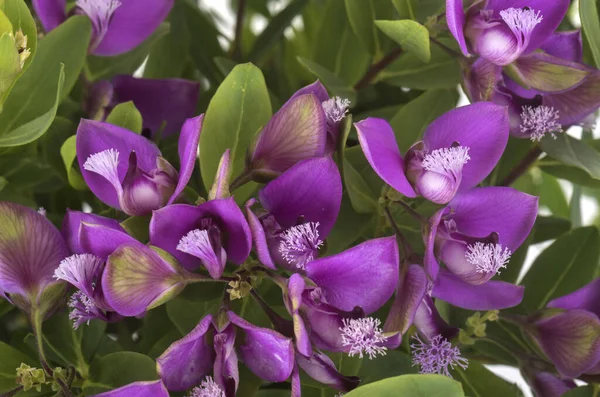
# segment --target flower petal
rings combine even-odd
[[[558,93],[552,93],[544,95],[542,99],[543,105],[551,107],[558,111],[560,116],[558,122],[563,125],[570,125],[580,123],[588,116],[594,113],[600,106],[600,71],[594,71],[589,76],[584,79],[582,83],[573,89]]]
[[[261,170],[271,173],[280,173],[285,171],[301,160],[323,156],[325,152],[327,137],[327,125],[324,112],[321,103],[313,93],[296,97],[287,102],[271,119],[260,134],[252,154],[250,169]]]
[[[546,93],[554,93],[561,92],[572,89],[583,83],[588,76],[593,73],[593,69],[581,64],[558,58],[542,52],[537,52],[527,56],[519,58],[510,68],[511,78],[518,80],[522,86]]]
[[[418,265],[410,265],[405,274],[403,274],[397,288],[396,295],[383,329],[386,332],[400,331],[402,335],[406,333],[412,324],[418,309],[427,291],[428,283],[428,278],[423,268]]]
[[[283,229],[297,225],[298,219],[302,217],[307,222],[318,222],[319,238],[325,239],[335,224],[341,204],[342,196],[342,186],[340,174],[334,161],[329,157],[320,157],[300,162],[268,184],[259,192],[260,204],[272,214]]]
[[[289,378],[292,372],[295,363],[294,356],[294,349],[292,340],[270,329],[258,327],[246,321],[229,310],[227,314],[230,321],[238,327],[245,331],[245,338],[243,343],[238,347],[242,360],[248,367],[251,371],[261,378],[271,382],[282,382]]]
[[[163,303],[180,292],[184,287],[183,278],[176,269],[177,265],[174,258],[169,258],[166,252],[158,253],[154,250],[140,243],[128,243],[121,246],[109,256],[102,278],[102,286],[107,302],[116,312],[124,316],[136,316],[142,314],[146,311]]]
[[[405,174],[406,171],[405,162],[398,147],[394,133],[390,125],[385,120],[377,118],[367,118],[367,119],[355,124],[358,134],[359,141],[362,149],[373,170],[388,184],[399,192],[408,197],[416,197],[417,195],[408,180]]]
[[[105,260],[120,246],[127,243],[137,244],[139,242],[128,234],[122,229],[121,230],[99,224],[91,224],[84,222],[80,225],[79,236],[80,242],[83,252],[92,254]]]
[[[568,60],[573,62],[582,63],[583,53],[581,31],[576,29],[575,31],[555,32],[551,37],[547,39],[541,47],[542,50],[555,57],[562,59]]]
[[[516,306],[522,301],[524,291],[524,287],[501,281],[490,281],[481,285],[473,285],[465,282],[447,270],[441,270],[434,284],[432,296],[445,301],[455,306],[470,310],[496,310],[508,308]]]
[[[291,275],[288,281],[288,287],[287,296],[284,296],[286,307],[291,315],[293,322],[293,330],[295,338],[295,342],[299,353],[309,357],[313,349],[312,348],[304,320],[299,311],[302,304],[302,296],[306,285],[304,279],[299,274],[295,273]]]
[[[167,204],[168,205],[172,204],[184,190],[188,183],[192,175],[197,158],[198,148],[204,114],[197,117],[188,119],[187,119],[183,125],[179,139],[178,147],[178,151],[180,163],[179,177],[176,188]]]
[[[464,33],[465,19],[463,0],[446,0],[446,17],[448,28],[458,43],[463,55],[470,56],[467,46]]]
[[[70,255],[67,245],[58,229],[44,216],[32,209],[17,204],[6,202],[0,202],[0,291],[25,295],[41,293],[46,286],[57,281],[53,278],[55,270],[63,259]]]
[[[245,205],[246,213],[257,257],[262,264],[267,267],[274,270],[277,269],[270,254],[270,250],[268,244],[266,234],[261,222],[251,209],[251,207],[257,201],[254,199],[250,199]]]
[[[199,206],[180,204],[171,205],[154,211],[150,224],[150,240],[152,244],[165,250],[174,256],[189,270],[196,270],[201,264],[200,259],[176,249],[180,240],[191,231],[199,228],[201,219],[209,217],[219,228],[228,260],[236,264],[242,264],[249,255],[252,245],[250,229],[243,214],[232,197],[224,199],[207,201]],[[172,221],[177,218],[177,222]]]
[[[499,66],[483,58],[478,58],[466,71],[464,81],[465,86],[472,102],[487,101],[494,97],[495,91],[498,83],[502,78],[502,68]]]
[[[435,254],[435,241],[439,225],[443,216],[449,212],[449,207],[446,207],[439,210],[429,219],[426,230],[425,239],[426,237],[425,243],[424,266],[426,272],[430,279],[435,280],[439,272],[440,267]]]
[[[423,139],[428,150],[452,147],[456,141],[462,146],[468,147],[470,159],[463,167],[462,174],[461,191],[474,187],[487,177],[497,164],[507,144],[509,135],[509,121],[507,108],[486,102],[480,102],[449,111],[432,122],[424,133]]]
[[[155,381],[135,382],[113,390],[92,396],[93,397],[145,397],[149,396],[158,397],[169,397],[169,394],[163,383],[159,380]]]
[[[227,393],[224,394],[233,396],[239,384],[239,379],[238,356],[235,348],[236,332],[234,326],[229,323],[213,336],[213,343],[216,355],[213,369],[216,383]]]
[[[547,307],[554,308],[558,308],[567,310],[576,309],[580,309],[588,311],[600,317],[600,278],[598,278],[585,286],[569,294],[553,300],[548,303]]]
[[[489,236],[493,231],[499,234],[499,243],[514,252],[523,242],[527,237],[532,229],[537,215],[538,205],[538,198],[507,187],[490,187],[474,189],[458,196],[448,205],[452,210],[451,218],[456,222],[457,228],[461,233],[469,236],[481,238]]]
[[[357,387],[360,383],[360,379],[357,377],[351,377],[345,376],[338,372],[334,364],[328,356],[323,353],[313,353],[311,357],[305,357],[301,355],[297,355],[297,361],[299,366],[312,378],[321,383],[340,391],[347,392]]]
[[[421,334],[422,334],[430,340],[438,335],[442,335],[445,339],[450,340],[454,338],[458,332],[458,329],[450,326],[446,322],[441,316],[438,311],[433,300],[429,296],[425,296],[418,308],[414,320],[414,324]]]
[[[215,358],[215,353],[213,347],[208,343],[206,335],[211,326],[212,316],[209,314],[203,318],[195,328],[188,334],[181,339],[170,345],[168,349],[157,358],[157,371],[162,380],[169,390],[176,391],[184,391],[200,383],[203,378],[211,372]]]
[[[553,362],[560,373],[567,377],[576,378],[592,368],[600,361],[600,319],[595,315],[589,312],[581,310],[571,310],[565,312],[545,315],[534,323],[535,331],[533,336],[544,352]]]
[[[40,20],[46,32],[49,32],[55,28],[66,20],[66,0],[32,0],[32,4],[36,14]]]
[[[570,4],[570,0],[557,0],[553,1],[541,0],[489,0],[486,9],[490,9],[498,13],[503,10],[510,8],[521,8],[528,7],[537,12],[538,10],[543,18],[539,24],[534,28],[527,47],[524,52],[527,53],[532,52],[538,49],[555,31],[564,18]]]
[[[125,233],[125,231],[117,220],[89,213],[85,213],[80,211],[75,211],[67,209],[62,226],[62,234],[68,245],[72,254],[81,254],[85,252],[81,245],[80,238],[80,228],[83,222],[90,224],[100,225]]]
[[[217,199],[226,198],[230,196],[229,185],[232,169],[231,168],[230,149],[227,149],[223,154],[220,160],[216,175],[212,187],[208,194],[208,200],[212,200]]]
[[[399,271],[399,253],[395,237],[387,237],[367,241],[338,254],[312,261],[306,265],[306,274],[321,289],[326,302],[331,305],[345,311],[351,311],[357,306],[361,307],[367,315],[379,309],[392,295],[398,283]]]
[[[83,177],[94,194],[102,201],[113,208],[120,209],[118,194],[113,185],[102,176],[98,174],[84,169],[83,165],[91,155],[111,149],[116,150],[119,154],[118,170],[119,182],[122,183],[129,167],[128,160],[131,152],[136,151],[138,166],[145,171],[150,171],[156,169],[157,157],[161,155],[160,151],[152,142],[140,135],[120,127],[111,124],[90,120],[82,119],[77,130],[76,149],[79,164]]]
[[[198,82],[181,79],[152,79],[138,78],[127,75],[119,75],[111,79],[117,103],[132,101],[143,117],[143,128],[151,131],[152,136],[156,135],[166,121],[162,135],[163,139],[179,132],[187,119],[194,116],[199,96],[200,87]]]
[[[534,375],[532,387],[536,393],[536,395],[543,397],[561,397],[570,390],[578,386],[571,380],[561,379],[554,374],[547,372],[541,372]]]
[[[120,6],[117,8],[112,17],[106,33],[101,41],[94,51],[94,55],[107,56],[118,55],[129,51],[136,47],[151,35],[165,19],[173,6],[174,0],[130,0],[128,1],[122,1]]]
[[[296,91],[288,101],[288,102],[297,97],[303,95],[310,94],[314,94],[320,102],[324,102],[330,99],[329,95],[326,89],[320,81],[321,80],[316,80],[315,82],[300,89]]]

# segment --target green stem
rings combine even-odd
[[[414,252],[410,243],[403,234],[398,226],[395,221],[387,205],[384,207],[384,211],[396,235],[400,241],[401,245],[399,246],[402,248],[404,259],[409,258]]]
[[[252,181],[252,176],[250,172],[246,171],[244,171],[244,172],[234,179],[234,181],[230,184],[229,188],[230,192],[232,192],[236,189]]]
[[[13,397],[23,389],[23,386],[19,386],[7,392],[0,394],[0,397]]]
[[[529,352],[531,351],[529,347],[518,337],[509,329],[502,324],[501,321],[507,321],[512,323],[513,322],[505,319],[506,318],[502,318],[500,319],[502,320],[497,322],[498,326],[504,330],[519,346],[523,348],[525,352]]]

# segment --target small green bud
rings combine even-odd
[[[31,367],[23,362],[16,370],[17,375],[16,380],[17,384],[22,385],[25,392],[33,388],[40,393],[42,385],[46,383],[46,379],[45,374],[43,370],[38,368]]]
[[[478,337],[485,337],[486,335],[486,324],[484,323],[481,324],[474,328],[474,334]]]
[[[481,314],[478,312],[477,312],[467,319],[466,324],[471,327],[477,327],[480,323],[481,325]]]
[[[486,313],[485,318],[489,321],[498,321],[499,317],[499,311],[497,310],[491,310]]]
[[[458,337],[459,341],[462,345],[472,345],[476,342],[475,341],[464,329],[460,329]]]

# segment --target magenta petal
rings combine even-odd
[[[40,20],[46,32],[51,31],[66,20],[66,0],[32,0],[32,4],[36,14]]]
[[[79,236],[81,247],[84,253],[89,253],[102,258],[106,260],[119,246],[128,243],[138,243],[138,241],[133,238],[122,229],[118,229],[100,224],[89,223],[83,222],[79,229]]]
[[[302,216],[306,222],[318,222],[320,239],[325,239],[335,224],[341,204],[342,196],[342,186],[340,174],[334,161],[329,157],[320,157],[303,161],[297,164],[268,184],[259,192],[260,204],[272,214],[283,229],[297,225],[298,219]]]
[[[347,392],[357,387],[360,383],[360,379],[357,377],[347,377],[338,372],[334,364],[328,356],[323,353],[314,353],[309,357],[305,357],[301,355],[297,355],[297,363],[310,377],[321,383],[340,391]]]
[[[299,311],[302,304],[302,296],[306,285],[304,279],[299,274],[295,273],[289,278],[288,285],[288,290],[285,303],[292,317],[293,321],[294,334],[298,351],[305,356],[311,356],[312,348],[307,330],[305,325],[304,320]]]
[[[250,207],[257,201],[255,199],[251,199],[245,204],[246,213],[254,244],[256,254],[260,262],[265,266],[275,271],[276,267],[270,254],[270,252],[265,231],[260,221]]]
[[[558,308],[567,310],[576,309],[580,309],[588,311],[600,317],[600,278],[598,278],[585,286],[569,294],[553,300],[548,303],[547,307],[554,308]]]
[[[289,378],[292,372],[294,365],[294,349],[292,340],[270,329],[258,327],[246,321],[229,310],[227,313],[230,321],[238,327],[244,330],[245,337],[243,343],[238,347],[242,360],[249,369],[261,378],[271,382],[282,382]]]
[[[166,121],[162,137],[167,137],[179,132],[184,124],[185,120],[195,115],[199,94],[200,87],[198,82],[181,79],[151,79],[137,78],[127,75],[119,75],[111,79],[116,101],[120,103],[132,101],[143,117],[143,128],[148,128],[154,136],[162,127]]]
[[[541,397],[561,397],[570,390],[576,387],[576,384],[571,380],[562,379],[552,373],[546,372],[542,372],[534,374],[532,387],[537,395]]]
[[[117,220],[89,213],[85,213],[80,211],[75,211],[67,209],[62,226],[62,234],[68,245],[72,254],[81,254],[85,252],[81,245],[80,238],[80,228],[83,222],[90,224],[101,225],[125,233],[125,231]]]
[[[299,96],[309,94],[314,94],[320,102],[324,102],[330,99],[329,95],[326,89],[320,81],[321,80],[316,80],[315,82],[300,89],[296,91],[288,101],[288,102],[293,99]]]
[[[447,270],[442,270],[435,281],[432,293],[433,297],[438,298],[458,307],[471,310],[496,310],[508,308],[516,306],[522,301],[524,291],[524,287],[501,281],[490,281],[481,285],[473,285],[465,282]]]
[[[111,124],[90,120],[82,119],[77,130],[76,149],[78,162],[84,179],[94,194],[102,201],[113,208],[120,209],[118,194],[114,186],[101,175],[84,169],[83,165],[91,155],[110,149],[114,149],[119,152],[118,174],[120,182],[123,182],[129,166],[128,160],[132,151],[136,151],[138,166],[145,171],[155,170],[157,163],[157,157],[161,155],[157,147],[150,141],[142,136],[123,128]]]
[[[107,31],[102,40],[94,50],[94,55],[107,56],[118,55],[129,51],[136,47],[152,34],[165,19],[173,6],[174,0],[130,0],[128,1],[122,1],[120,6],[115,11],[110,21]]]
[[[496,93],[497,84],[502,78],[502,70],[501,66],[495,64],[483,58],[479,58],[466,70],[464,83],[472,102],[487,101],[491,99]]]
[[[596,366],[600,360],[600,319],[595,315],[589,312],[581,310],[572,310],[565,312],[546,315],[534,323],[535,330],[533,336],[544,352],[555,365],[558,371],[566,377],[576,378]]]
[[[31,209],[17,204],[6,202],[0,202],[0,291],[7,293],[16,293],[24,295],[41,293],[46,286],[57,281],[53,278],[55,270],[63,259],[69,255],[69,250],[60,232],[46,217]]]
[[[449,212],[449,208],[445,207],[438,211],[430,218],[426,230],[425,239],[424,269],[425,267],[426,272],[430,279],[435,280],[437,277],[440,267],[435,254],[435,241],[439,225],[443,216]]]
[[[462,181],[460,187],[461,191],[474,187],[489,175],[498,162],[504,151],[509,138],[509,120],[507,108],[487,102],[480,102],[449,111],[432,122],[424,133],[423,139],[429,151],[442,148],[451,148],[456,141],[462,146],[468,147],[470,159],[464,166],[462,170]]]
[[[177,250],[178,242],[189,232],[199,228],[201,219],[210,218],[219,227],[223,241],[223,246],[227,254],[227,259],[236,264],[242,264],[249,255],[252,244],[250,229],[241,211],[232,198],[207,201],[199,206],[176,204],[154,211],[150,225],[150,240],[152,244],[164,249],[173,255],[189,270],[193,270],[199,267],[201,263],[199,259],[186,253]],[[177,218],[177,222],[172,221]]]
[[[397,289],[395,298],[390,311],[383,328],[385,332],[399,331],[401,335],[405,334],[412,324],[418,309],[427,291],[428,283],[428,278],[423,268],[418,265],[410,265],[400,281]]]
[[[338,254],[312,261],[306,265],[306,274],[320,288],[327,303],[343,311],[351,311],[357,306],[361,307],[367,315],[379,309],[392,295],[398,283],[399,271],[399,254],[395,236],[369,240]]]
[[[547,39],[541,47],[542,50],[555,57],[562,59],[568,60],[573,62],[582,63],[583,52],[582,43],[581,31],[575,30],[576,31],[559,32],[555,32],[551,37]]]
[[[425,296],[419,305],[414,320],[414,324],[421,334],[427,337],[427,339],[431,339],[438,335],[442,335],[446,339],[450,340],[456,336],[458,329],[450,326],[446,322],[441,316],[438,311],[433,300],[429,296]]]
[[[122,245],[109,256],[102,278],[102,286],[107,302],[116,312],[124,316],[137,316],[152,308],[161,304],[181,291],[184,287],[183,278],[176,269],[177,263],[171,262],[174,258],[165,258],[166,253],[162,256],[152,249],[140,243],[136,242]]]
[[[570,0],[555,0],[551,1],[543,0],[490,0],[485,8],[493,10],[497,13],[508,8],[518,8],[528,7],[535,11],[539,11],[543,19],[534,29],[530,37],[529,44],[524,52],[529,53],[538,49],[556,30],[564,18],[570,4]]]
[[[462,0],[446,0],[446,17],[448,28],[458,43],[463,55],[470,56],[467,46],[464,33],[465,21],[464,5]]]
[[[534,224],[537,215],[538,205],[538,198],[507,187],[489,187],[471,190],[456,197],[449,205],[453,212],[451,217],[455,222],[460,233],[479,238],[487,237],[493,232],[498,233],[500,243],[514,252],[528,236]]]
[[[388,184],[401,193],[408,197],[416,197],[417,195],[406,177],[405,162],[401,154],[396,141],[395,135],[390,125],[385,120],[377,118],[367,118],[367,119],[355,124],[358,134],[359,141],[362,149],[373,170]]]
[[[296,97],[287,102],[271,119],[260,133],[252,154],[251,165],[252,170],[261,170],[272,173],[279,173],[283,172],[302,160],[323,156],[325,153],[327,137],[327,125],[325,115],[320,102],[313,93]]]
[[[169,390],[176,391],[184,391],[200,383],[203,378],[211,372],[215,358],[215,353],[213,348],[207,341],[206,335],[211,327],[212,317],[210,314],[203,318],[195,328],[183,338],[170,345],[168,349],[157,358],[157,370],[159,375]]]
[[[186,120],[182,128],[180,138],[179,136],[178,151],[180,162],[179,178],[174,192],[167,204],[168,205],[172,204],[184,190],[188,183],[192,175],[196,163],[198,147],[204,114],[200,115],[200,116]]]
[[[239,379],[238,356],[235,348],[236,336],[236,329],[231,323],[227,323],[220,331],[213,336],[213,343],[216,355],[213,369],[215,381],[227,395],[233,396],[239,384]]]
[[[543,96],[542,101],[543,105],[552,107],[558,111],[560,116],[559,121],[562,125],[568,125],[580,123],[588,116],[595,112],[600,106],[600,71],[594,71],[587,76],[580,85],[574,88],[563,92],[547,94]]]
[[[114,390],[91,396],[92,397],[146,397],[150,396],[155,397],[169,397],[169,394],[163,383],[159,380],[155,381],[139,382],[132,383]]]

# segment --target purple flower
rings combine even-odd
[[[413,145],[403,158],[399,150],[394,133],[390,125],[384,119],[370,118],[355,124],[362,149],[375,172],[388,184],[399,192],[408,197],[422,196],[429,200],[439,204],[448,203],[460,191],[466,191],[481,182],[494,168],[503,152],[508,140],[508,117],[506,108],[488,103],[479,103],[449,111],[434,121],[424,132],[423,140]]]
[[[556,299],[548,303],[547,308],[529,319],[526,329],[548,357],[555,365],[558,371],[563,375],[570,378],[576,378],[583,374],[596,374],[600,372],[600,277],[575,292]]]
[[[452,377],[449,372],[449,368],[453,369],[457,366],[464,369],[468,368],[468,360],[462,357],[459,348],[454,346],[440,335],[435,336],[427,342],[423,341],[418,335],[414,335],[415,343],[411,344],[413,360],[413,366],[419,366],[421,374],[438,374]]]
[[[146,397],[150,396],[155,397],[169,397],[169,394],[163,383],[159,380],[155,381],[139,382],[132,383],[116,389],[92,396],[93,397]]]
[[[117,126],[97,121],[82,120],[77,131],[77,155],[83,177],[94,194],[106,204],[130,215],[144,215],[175,201],[183,191],[192,174],[196,159],[197,148],[203,115],[185,121],[179,140],[179,154],[181,166],[179,173],[164,159],[156,146],[144,137]]]
[[[203,265],[216,280],[221,277],[227,260],[239,265],[243,263],[249,255],[252,245],[250,229],[244,215],[237,205],[232,197],[207,201],[197,206],[182,204],[171,205],[153,212],[150,224],[150,238],[151,244],[164,249],[177,258],[186,269],[192,271]]]
[[[523,288],[512,284],[499,281],[489,281],[508,263],[510,256],[522,243],[530,233],[537,215],[538,199],[510,188],[492,187],[471,190],[458,196],[445,208],[438,211],[430,220],[426,239],[425,268],[429,276],[434,282],[432,296],[446,301],[456,306],[473,310],[486,310],[506,308],[517,305],[522,300]],[[446,268],[439,270],[438,258],[445,264]]]
[[[185,390],[204,381],[200,386],[198,393],[210,387],[227,395],[234,395],[239,382],[238,366],[238,355],[248,368],[258,376],[270,382],[282,382],[289,378],[294,366],[294,348],[291,340],[272,330],[258,327],[249,323],[231,311],[225,313],[225,322],[219,325],[210,314],[201,320],[197,327],[182,339],[173,343],[157,360],[158,373],[169,390],[178,391]],[[244,336],[235,348],[237,329]],[[212,371],[215,384],[205,379]]]
[[[33,0],[33,6],[46,31],[54,29],[72,15],[82,14],[88,16],[92,24],[93,32],[89,50],[93,54],[103,56],[112,56],[121,54],[129,51],[136,47],[152,34],[168,15],[173,4],[174,0],[77,0],[74,9],[67,14],[66,7],[66,0]]]
[[[317,258],[319,249],[335,223],[340,208],[342,196],[342,186],[340,174],[334,161],[329,156],[301,161],[264,187],[259,193],[259,200],[264,210],[255,212],[250,208],[256,200],[250,200],[246,205],[246,211],[257,255],[262,264],[274,270],[276,264],[291,270],[302,270],[312,260]]]
[[[100,216],[94,214],[77,211],[73,211],[68,209],[63,220],[62,229],[62,234],[68,245],[70,252],[74,254],[80,254],[92,252],[93,248],[99,241],[97,239],[86,239],[86,242],[92,246],[82,247],[82,242],[80,233],[83,225],[93,225],[104,226],[110,229],[122,232],[123,234],[128,236],[117,220]],[[105,260],[110,252],[106,255],[102,255]],[[88,236],[84,231],[84,238]],[[111,241],[110,246],[114,245]]]
[[[562,379],[556,375],[548,372],[539,372],[534,375],[530,383],[536,394],[535,395],[539,397],[561,397],[570,390],[576,387],[576,385],[574,381],[570,379]]]
[[[446,16],[449,29],[457,41],[464,55],[469,57],[471,51],[493,63],[502,66],[510,64],[521,56],[529,54],[538,49],[554,32],[564,17],[570,4],[568,0],[547,1],[543,0],[491,0],[484,2],[477,2],[470,7],[465,14],[462,0],[446,0]]]
[[[338,97],[330,98],[326,90],[320,82],[316,82],[297,91],[275,114],[260,133],[252,150],[249,162],[249,171],[260,178],[272,178],[282,173],[300,161],[316,157],[321,157],[334,151],[339,133],[339,126],[347,112],[349,101]]]
[[[104,121],[112,109],[117,105],[131,100],[142,115],[144,135],[154,137],[162,130],[161,137],[167,137],[180,132],[185,121],[194,116],[199,95],[199,83],[182,79],[153,79],[137,78],[126,75],[114,76],[111,81],[101,80],[90,86],[85,99],[84,108],[90,118],[99,121]]]
[[[60,233],[47,218],[34,210],[20,205],[7,202],[0,202],[0,259],[0,295],[27,312],[37,311],[43,316],[47,315],[54,311],[64,294],[65,284],[54,279],[53,275],[61,260],[69,255],[67,245]]]

